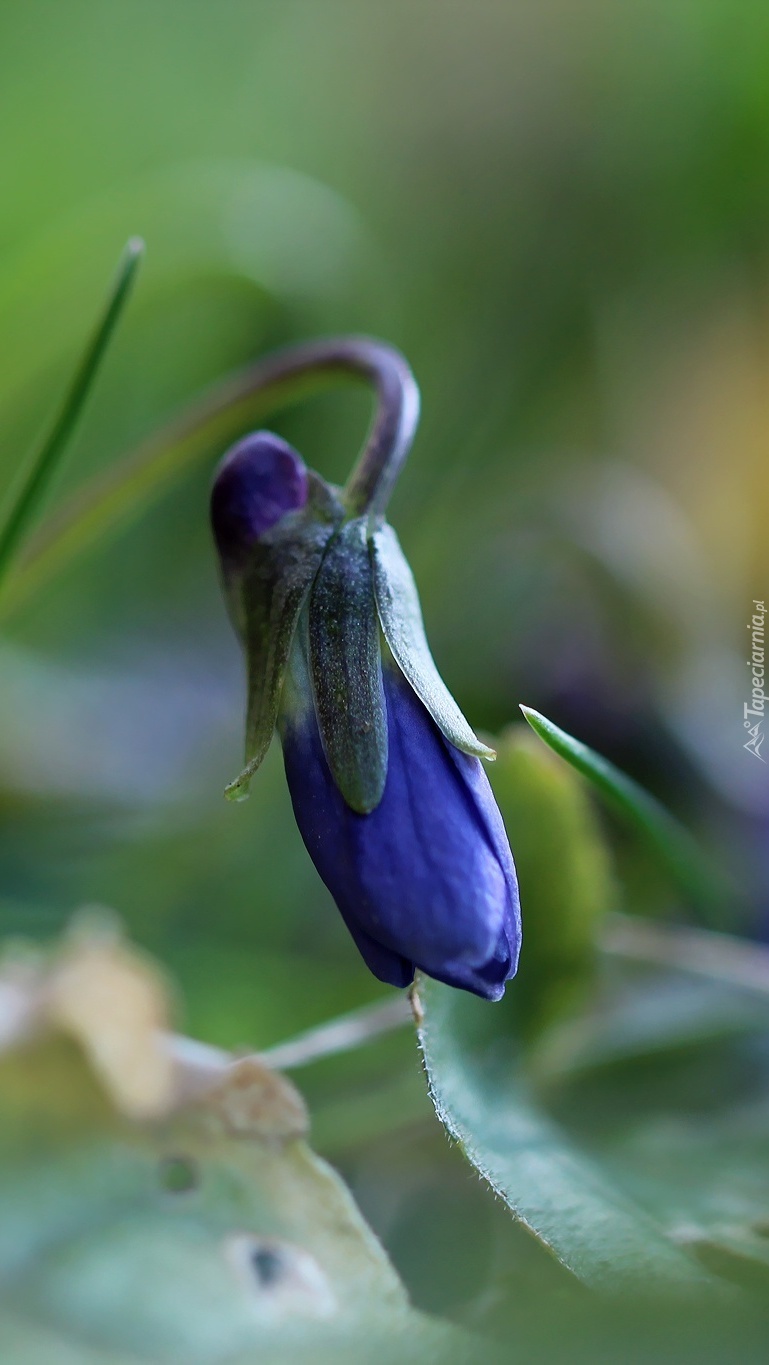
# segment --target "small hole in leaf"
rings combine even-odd
[[[160,1166],[160,1183],[167,1192],[174,1194],[180,1194],[187,1193],[197,1188],[200,1183],[200,1173],[197,1165],[190,1157],[175,1155],[164,1158]]]
[[[263,1237],[249,1233],[234,1233],[226,1237],[223,1249],[244,1288],[257,1299],[259,1310],[269,1321],[295,1317],[330,1318],[337,1310],[337,1301],[327,1276],[313,1256],[302,1247],[267,1236]]]
[[[257,1279],[262,1287],[272,1287],[283,1278],[285,1268],[283,1258],[279,1251],[274,1248],[264,1244],[257,1244],[250,1252],[250,1261]]]

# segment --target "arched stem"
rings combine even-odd
[[[247,426],[343,380],[360,380],[374,387],[376,402],[374,417],[363,450],[343,493],[352,513],[380,516],[411,445],[419,414],[419,392],[407,362],[393,347],[365,337],[342,337],[313,341],[278,351],[219,384],[173,422],[97,476],[37,528],[20,551],[0,597],[0,615],[6,615],[112,529],[165,490],[181,470],[219,445],[222,449]]]
[[[357,368],[374,386],[377,397],[377,408],[365,446],[345,488],[345,498],[351,511],[361,514],[368,511],[375,518],[383,513],[412,443],[419,417],[419,391],[410,368],[402,355],[391,347],[364,339],[354,338],[348,343]]]

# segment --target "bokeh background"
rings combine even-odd
[[[746,627],[753,600],[769,596],[769,14],[760,0],[473,0],[216,0],[29,0],[0,3],[0,456],[3,487],[51,417],[127,236],[147,238],[147,265],[56,488],[57,499],[103,468],[218,377],[276,345],[328,332],[367,331],[401,347],[422,386],[424,421],[391,511],[419,582],[432,646],[447,681],[475,726],[498,732],[525,701],[600,749],[662,796],[734,870],[745,892],[729,928],[764,938],[769,931],[769,788],[764,767],[742,749]],[[243,666],[220,599],[206,512],[215,448],[165,496],[6,621],[0,648],[0,923],[4,935],[49,936],[84,902],[112,906],[177,981],[183,1027],[216,1044],[264,1047],[378,995],[303,849],[292,819],[276,747],[242,807],[225,804],[221,790],[241,765]],[[456,1314],[482,1289],[495,1256],[528,1276],[551,1276],[437,1130],[408,1036],[304,1072],[318,1146],[342,1169],[422,1306]],[[369,420],[366,395],[342,388],[274,421],[324,475],[343,480]],[[622,906],[672,914],[671,894],[636,849],[617,838]]]

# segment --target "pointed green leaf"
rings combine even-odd
[[[267,753],[275,728],[291,647],[301,610],[321,564],[325,549],[343,512],[330,489],[315,475],[310,476],[310,496],[305,508],[282,519],[256,543],[243,578],[226,586],[232,614],[245,646],[248,671],[248,704],[246,730],[246,767],[225,792],[229,799],[238,800],[245,798],[250,780]]]
[[[371,541],[376,602],[385,639],[400,669],[446,738],[457,748],[466,753],[491,759],[495,758],[495,751],[478,740],[444,683],[433,660],[426,637],[417,589],[412,573],[393,529],[386,523],[374,533]]]
[[[599,1163],[609,1181],[644,1208],[669,1237],[718,1279],[756,1289],[766,1299],[769,1212],[769,1038],[766,1000],[747,974],[744,986],[728,976],[732,946],[727,936],[689,930],[697,939],[712,938],[714,967],[723,960],[725,978],[697,976],[695,967],[676,960],[676,932],[653,926],[661,941],[670,936],[671,965],[612,957],[602,995],[577,1026],[572,1067],[548,1086],[548,1097],[556,1102],[559,1124],[576,1135],[593,1162]],[[760,969],[762,948],[756,944],[756,970]]]
[[[631,823],[642,836],[686,897],[708,914],[715,915],[734,894],[718,868],[714,868],[707,856],[687,831],[665,808],[660,802],[606,759],[567,733],[532,708],[520,706],[524,717],[539,737],[592,784],[608,803]]]
[[[349,806],[363,815],[372,811],[380,802],[387,774],[387,722],[383,688],[380,642],[371,566],[367,544],[367,518],[359,518],[344,525],[329,546],[312,592],[309,622],[310,660],[317,715],[324,749],[334,780]]]
[[[424,1015],[420,1038],[433,1101],[440,1119],[462,1147],[470,1161],[517,1217],[575,1277],[590,1287],[613,1292],[657,1292],[662,1295],[688,1293],[707,1287],[708,1277],[666,1234],[662,1226],[614,1182],[611,1175],[547,1112],[516,1061],[516,1046],[512,1028],[514,986],[509,989],[509,998],[490,1009],[486,1003],[425,978],[418,989]]]

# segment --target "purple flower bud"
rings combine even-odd
[[[379,979],[401,988],[411,982],[416,967],[441,981],[496,1001],[515,972],[521,939],[516,873],[503,823],[478,755],[494,756],[472,731],[440,677],[427,645],[416,586],[394,532],[383,521],[352,514],[343,494],[306,469],[299,455],[278,437],[261,431],[240,442],[222,461],[212,490],[212,519],[230,614],[245,647],[248,666],[246,766],[227,793],[239,800],[268,749],[276,723],[280,730],[289,787],[299,830],[365,961]]]
[[[297,452],[277,435],[263,431],[251,434],[233,447],[220,465],[212,492],[211,509],[212,524],[217,547],[225,572],[242,568],[254,543],[288,513],[303,508],[307,502],[309,485],[307,469]]]
[[[369,968],[380,979],[400,988],[411,982],[416,967],[435,978],[494,1001],[502,996],[505,982],[515,974],[520,943],[520,918],[516,875],[503,822],[479,759],[456,750],[444,737],[403,676],[389,666],[384,673],[389,743],[387,778],[381,802],[370,814],[358,814],[346,803],[329,770],[310,696],[303,705],[301,680],[293,689],[293,699],[281,720],[285,765],[295,816],[306,847]],[[301,661],[295,660],[294,673],[301,678]]]

